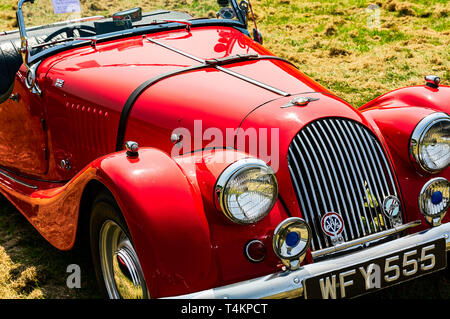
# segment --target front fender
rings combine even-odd
[[[395,170],[402,192],[408,220],[410,221],[419,219],[425,221],[418,207],[418,197],[423,186],[428,180],[440,176],[450,179],[450,167],[436,174],[430,174],[420,169],[411,159],[409,146],[411,135],[417,124],[425,117],[435,112],[442,112],[449,113],[450,109],[448,102],[450,99],[450,88],[442,86],[436,89],[425,87],[412,87],[395,90],[380,97],[367,104],[360,109],[365,118],[373,123],[373,126],[377,128],[379,133],[383,138],[392,159]],[[445,223],[450,220],[448,213],[444,220]],[[424,221],[421,225],[428,225]]]
[[[237,225],[226,218],[214,205],[214,188],[217,178],[228,165],[249,155],[235,150],[215,150],[201,151],[173,158],[163,152],[153,149],[140,149],[138,158],[128,158],[122,152],[98,162],[97,177],[114,195],[122,211],[132,236],[152,297],[163,297],[180,295],[255,277],[279,270],[281,263],[271,249],[273,229],[288,216],[282,204],[278,201],[268,216],[258,223],[250,225]],[[267,248],[265,260],[257,264],[250,262],[244,255],[244,246],[253,239],[262,240]]]
[[[387,93],[367,103],[359,108],[360,111],[364,111],[373,108],[389,108],[396,107],[415,106],[429,108],[437,112],[441,112],[450,113],[450,86],[441,86],[437,88],[433,88],[426,86],[414,86],[412,87],[407,87],[398,89]]]
[[[103,184],[113,195],[121,210],[127,224],[144,271],[145,278],[150,287],[158,287],[158,290],[151,290],[152,297],[180,294],[208,288],[216,281],[218,269],[215,265],[209,227],[204,211],[200,192],[188,180],[176,162],[166,154],[154,149],[141,149],[137,158],[129,158],[124,151],[107,155],[92,162],[77,174],[74,178],[64,185],[36,182],[32,188],[23,182],[19,183],[6,173],[0,172],[0,192],[4,194],[41,234],[47,240],[58,249],[65,250],[71,249],[75,243],[83,194],[91,181],[96,180]]]
[[[190,183],[177,163],[166,154],[154,149],[140,149],[138,158],[129,158],[122,152],[103,159],[96,163],[97,169],[96,177],[111,191],[121,209],[129,229],[149,287],[152,297],[157,297],[180,294],[190,291],[205,289],[210,286],[216,281],[218,269],[215,264],[210,236],[210,229],[204,213],[201,195],[198,190]]]

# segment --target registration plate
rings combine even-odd
[[[309,278],[304,281],[305,294],[306,298],[313,299],[329,299],[350,298],[391,286],[395,284],[437,271],[446,267],[446,260],[445,239],[440,239],[407,249],[345,268],[340,269]]]

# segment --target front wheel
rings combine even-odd
[[[124,219],[115,201],[111,195],[103,193],[98,196],[94,202],[91,212],[90,225],[90,242],[93,261],[97,278],[100,288],[106,296],[112,299],[141,299],[150,298],[141,267]]]

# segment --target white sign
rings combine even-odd
[[[53,7],[54,9],[54,13],[57,14],[68,13],[81,12],[81,8],[80,1],[78,0],[52,0]]]

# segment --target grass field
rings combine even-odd
[[[375,1],[353,0],[328,1],[320,0],[253,0],[253,5],[259,27],[262,32],[266,46],[275,54],[293,61],[302,71],[357,107],[390,90],[405,86],[423,84],[423,77],[428,74],[440,75],[443,83],[450,84],[450,2],[446,0]],[[196,16],[214,16],[214,12],[208,12],[208,6],[197,3],[212,3],[216,0],[103,0],[81,0],[84,16],[97,15],[109,15],[122,9],[137,6],[174,8],[178,6],[187,7],[186,3],[196,3],[195,7],[204,9]],[[38,0],[34,6],[26,5],[25,15],[27,21],[36,25],[45,23],[56,17],[50,15],[51,11],[50,0]],[[16,28],[15,15],[14,11],[16,0],[0,0],[0,30]]]
[[[319,0],[253,0],[253,6],[266,46],[275,54],[291,60],[305,73],[357,107],[390,90],[404,86],[423,84],[423,75],[432,74],[440,76],[444,84],[450,84],[450,4],[448,0],[371,1],[355,0],[327,1]],[[3,201],[0,205],[0,298],[75,298],[98,297],[88,257],[76,252],[59,252],[46,243],[28,223],[12,206]],[[440,273],[381,292],[368,298],[450,298],[450,280],[448,274]],[[140,5],[161,4],[165,7],[174,8],[176,4],[193,2],[193,0],[132,0],[120,1],[116,0],[92,1],[81,0],[84,15],[108,15],[119,10]],[[0,0],[0,30],[16,29],[15,15],[16,1]],[[74,263],[82,265],[82,289],[70,289],[66,288],[67,266]],[[37,25],[49,21],[42,4],[50,0],[37,0],[33,10],[26,12],[26,18]],[[201,15],[215,15],[205,7]]]

